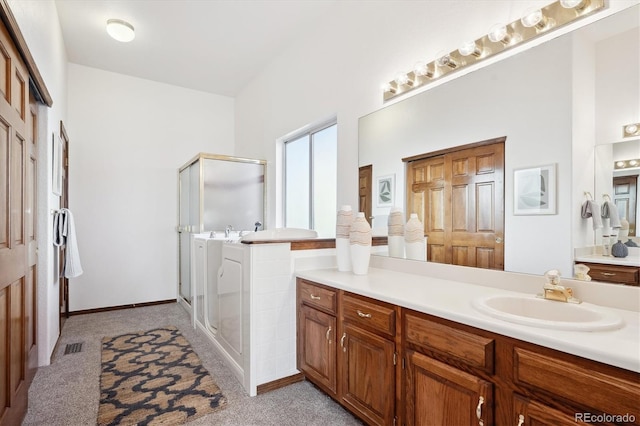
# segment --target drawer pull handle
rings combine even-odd
[[[343,349],[344,352],[346,352],[346,348],[344,346],[344,341],[346,337],[346,333],[343,333],[342,338],[341,336],[340,344]]]
[[[616,274],[617,273],[613,273],[601,272],[601,275],[608,276],[615,276]]]
[[[484,402],[485,401],[483,396],[481,396],[480,395],[478,404],[476,408],[476,415],[479,422],[479,425],[482,426],[484,425],[482,418],[482,406]]]
[[[326,340],[330,342],[328,343],[331,344],[331,342],[330,337],[329,337],[332,330],[332,327],[330,326],[327,331],[326,334]]]
[[[322,298],[319,296],[315,296],[314,294],[310,294],[310,298],[313,300],[319,300]]]
[[[372,315],[369,313],[363,313],[362,311],[358,310],[357,309],[357,313],[359,317],[364,318],[371,318]]]
[[[521,413],[518,417],[518,421],[517,426],[522,426],[524,423],[525,418],[524,417]]]

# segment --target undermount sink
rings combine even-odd
[[[605,308],[587,303],[578,304],[559,302],[531,296],[495,295],[477,298],[472,301],[472,306],[480,312],[501,320],[535,327],[571,331],[591,331],[614,330],[622,327],[624,323],[621,317]]]

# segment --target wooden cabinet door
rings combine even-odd
[[[492,384],[474,375],[470,374],[414,351],[408,351],[405,373],[406,392],[405,403],[406,425],[427,426],[491,425],[493,421],[493,391]]]
[[[502,270],[504,265],[504,139],[500,138],[493,143],[479,143],[478,146],[470,147],[410,161],[407,166],[407,215],[415,212],[423,223],[428,247],[428,260],[434,262]]]
[[[394,362],[395,346],[394,342],[349,324],[344,324],[339,350],[341,354],[341,368],[340,372],[341,386],[341,397],[343,404],[360,413],[367,423],[373,425],[392,425],[395,414],[394,410],[395,394],[395,371]]]
[[[524,397],[514,396],[514,415],[513,424],[519,426],[565,426],[576,425],[578,419],[550,407],[537,402],[528,400]],[[577,414],[582,416],[582,413]]]
[[[297,357],[298,369],[314,382],[328,393],[336,395],[337,391],[336,386],[336,344],[335,340],[336,330],[336,318],[332,316],[304,305],[300,305],[298,315],[298,352]]]

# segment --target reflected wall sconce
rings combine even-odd
[[[476,40],[470,40],[463,43],[458,49],[451,52],[442,51],[436,55],[436,59],[430,62],[418,62],[412,71],[405,73],[400,73],[394,80],[382,85],[383,101],[387,101],[395,97],[431,83],[439,78],[493,56],[513,47],[526,42],[544,33],[554,30],[599,11],[605,8],[605,0],[558,0],[542,8],[530,8],[525,11],[520,19],[508,24],[496,24],[489,30],[488,34]],[[640,123],[636,123],[636,131],[640,132]]]
[[[632,123],[623,126],[623,138],[633,137],[638,136],[640,136],[640,123]]]
[[[128,42],[132,41],[135,37],[135,33],[134,28],[129,22],[123,20],[117,19],[108,19],[106,29],[109,35],[116,40],[122,42]]]

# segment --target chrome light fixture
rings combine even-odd
[[[623,138],[633,137],[638,136],[640,136],[640,123],[632,123],[623,126]]]
[[[134,28],[131,24],[126,21],[118,19],[108,19],[106,29],[109,35],[116,40],[122,42],[128,42],[132,41],[135,37],[135,33]]]
[[[478,39],[466,41],[456,50],[449,52],[441,52],[437,54],[435,59],[430,62],[418,62],[412,71],[400,78],[383,85],[383,102],[392,99],[416,88],[424,86],[450,73],[454,72],[528,41],[544,33],[556,29],[604,9],[606,0],[557,0],[544,7],[526,9],[521,18],[508,24],[498,24],[492,27],[488,33]],[[640,129],[640,122],[635,125]]]

